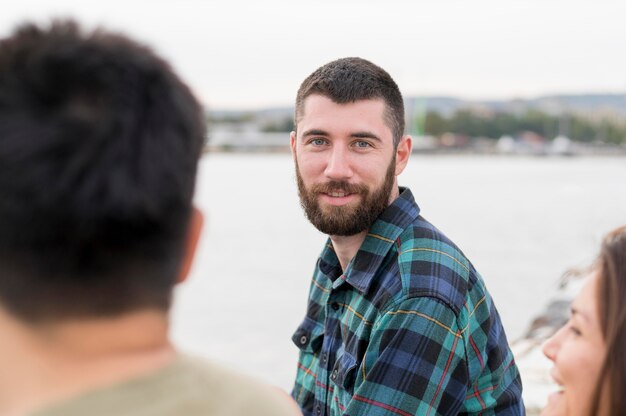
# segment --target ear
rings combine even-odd
[[[406,166],[408,162],[410,155],[412,151],[412,138],[408,135],[404,135],[401,139],[397,147],[396,152],[396,160],[395,175],[397,176],[402,173]]]
[[[296,153],[295,147],[296,145],[296,132],[294,131],[293,130],[290,134],[290,146],[292,155],[295,159]]]
[[[189,223],[180,271],[176,283],[181,283],[186,280],[192,265],[195,254],[204,223],[204,217],[201,211],[194,207],[193,206]]]

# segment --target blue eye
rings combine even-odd
[[[325,144],[327,142],[324,139],[318,138],[316,139],[311,140],[311,144],[315,145],[316,146],[321,146]]]
[[[371,147],[371,146],[368,142],[364,141],[357,141],[356,143],[355,141],[355,146],[359,148],[364,148]]]

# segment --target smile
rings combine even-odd
[[[326,194],[332,197],[345,197],[351,194],[348,193],[343,191],[331,191]]]
[[[342,190],[331,190],[333,191],[320,192],[319,197],[321,202],[326,204],[332,206],[340,207],[357,201],[358,193],[352,193]]]

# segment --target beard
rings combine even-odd
[[[312,185],[309,190],[305,185],[299,170],[298,164],[296,159],[296,170],[298,190],[301,205],[308,219],[317,229],[325,234],[339,236],[352,236],[368,229],[388,206],[395,177],[395,154],[386,172],[384,180],[380,187],[373,190],[362,184],[353,184],[343,181],[331,181]],[[334,191],[342,191],[348,194],[358,194],[362,200],[355,206],[348,204],[341,206],[329,206],[323,209],[318,200],[318,196],[323,193],[329,194]]]

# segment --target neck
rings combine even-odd
[[[345,273],[347,266],[358,251],[367,235],[367,230],[351,236],[330,236],[333,246],[334,251],[337,256],[342,269]]]
[[[0,349],[0,415],[23,415],[51,404],[77,396],[84,392],[106,386],[153,371],[170,363],[175,357],[175,352],[167,337],[168,321],[165,313],[158,311],[144,311],[129,313],[119,317],[102,319],[88,319],[49,324],[34,327],[24,324],[0,309],[0,331],[4,336]]]

